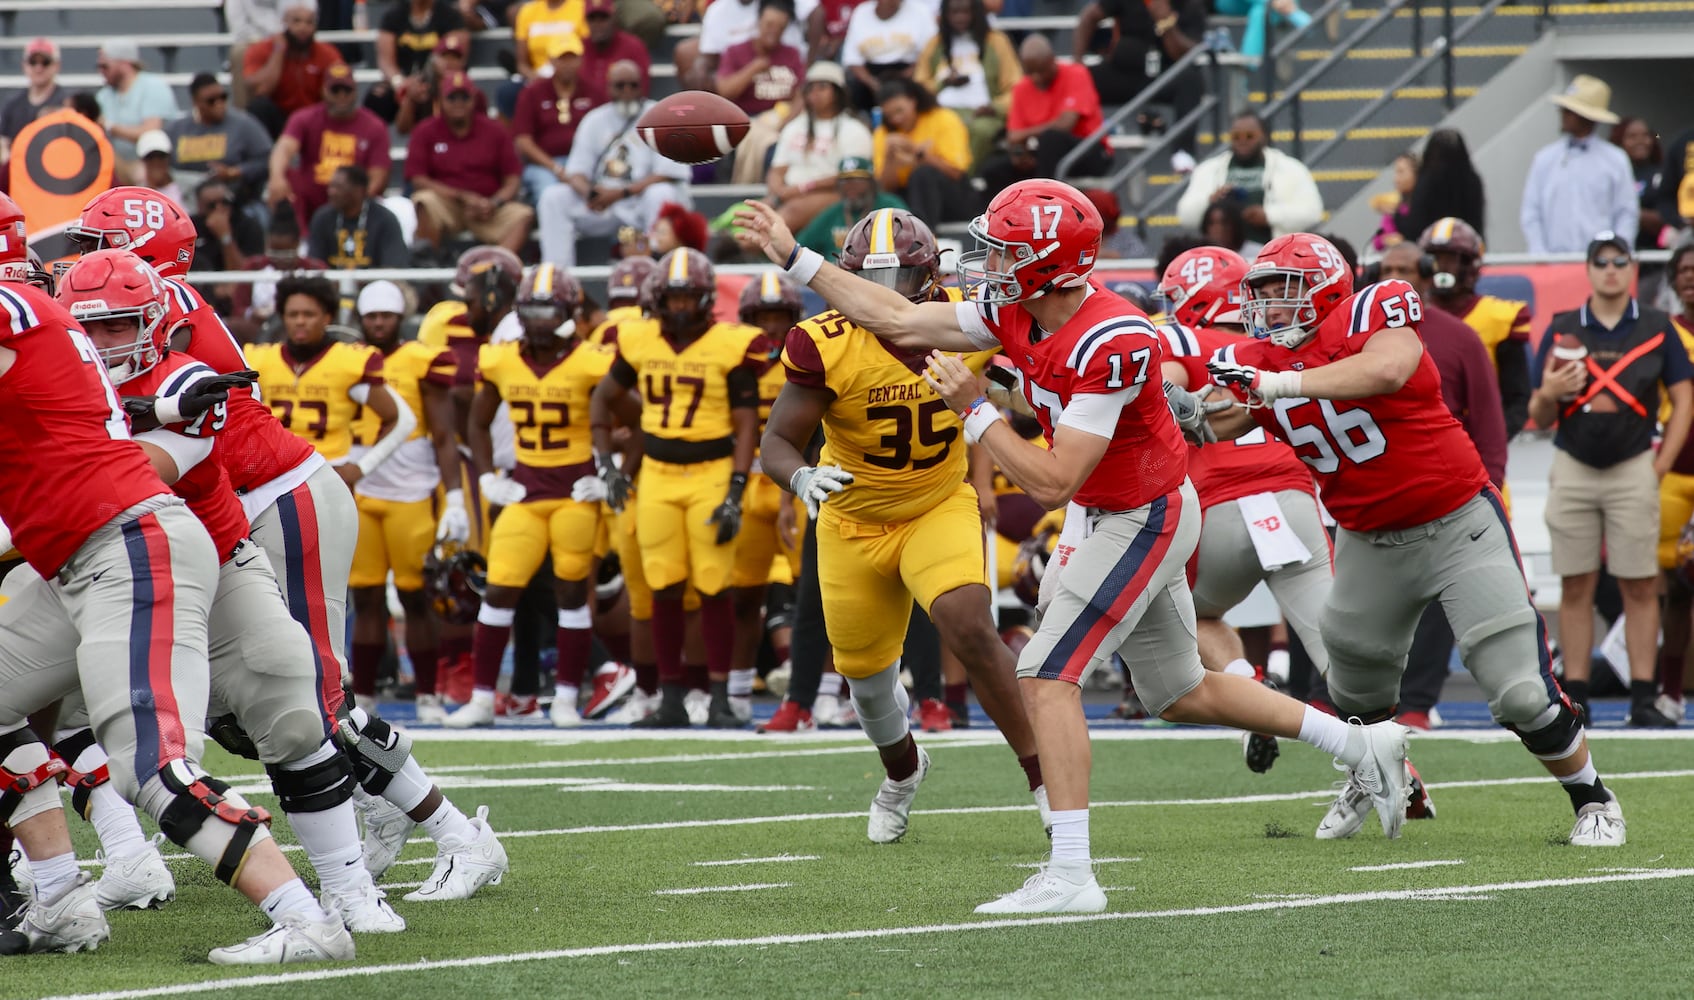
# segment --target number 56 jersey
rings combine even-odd
[[[962,423],[924,379],[927,351],[904,353],[833,310],[802,321],[789,332],[782,358],[790,383],[828,391],[835,397],[823,419],[825,442],[820,462],[839,466],[854,476],[854,482],[828,502],[829,508],[847,520],[887,524],[911,521],[932,509],[956,491],[966,478],[968,458]],[[980,373],[996,351],[959,354],[971,371]]]
[[[1473,443],[1442,401],[1438,371],[1426,350],[1409,380],[1394,393],[1349,401],[1282,399],[1248,412],[1269,432],[1288,442],[1319,477],[1322,501],[1342,528],[1356,532],[1402,530],[1446,516],[1479,494],[1490,482]],[[1358,354],[1374,335],[1390,328],[1419,326],[1423,304],[1407,282],[1390,280],[1366,287],[1335,307],[1308,342],[1291,351],[1261,339],[1226,347],[1217,352],[1234,362],[1274,371],[1307,371]]]

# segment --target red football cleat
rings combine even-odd
[[[503,692],[496,695],[495,713],[497,717],[516,718],[532,717],[539,714],[538,699],[534,695],[516,696]]]
[[[630,692],[636,684],[636,673],[630,666],[608,661],[596,671],[593,680],[593,689],[587,705],[583,712],[585,718],[600,718]]]
[[[471,653],[467,652],[450,662],[443,662],[438,669],[438,690],[447,702],[461,705],[469,702],[473,691],[475,670],[474,663]]]
[[[1407,767],[1410,778],[1410,789],[1406,819],[1436,819],[1436,809],[1416,768],[1408,760]]]
[[[947,732],[953,730],[953,720],[951,710],[939,699],[924,699],[918,709],[918,720],[921,727],[926,733],[934,733]]]
[[[770,719],[756,728],[758,733],[785,733],[808,732],[815,728],[811,711],[800,707],[796,702],[784,700]]]
[[[1420,731],[1429,731],[1433,728],[1429,713],[1422,711],[1406,711],[1397,716],[1396,721],[1401,725]]]

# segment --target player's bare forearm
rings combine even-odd
[[[1068,504],[1104,455],[1110,439],[1062,426],[1056,430],[1051,449],[1044,449],[1022,438],[1005,421],[999,421],[988,428],[980,441],[1009,480],[1046,509],[1053,510]]]
[[[419,383],[423,412],[422,416],[433,447],[443,489],[450,491],[461,487],[460,468],[452,431],[453,411],[450,395],[446,387],[426,382]]]
[[[613,416],[613,397],[624,393],[626,389],[609,374],[604,377],[591,394],[590,405],[590,427],[592,447],[596,455],[611,455],[611,431]]]
[[[1415,332],[1405,327],[1376,333],[1358,354],[1303,372],[1300,382],[1300,395],[1306,398],[1338,400],[1362,399],[1399,391],[1415,372],[1422,355],[1422,343]]]
[[[1551,429],[1557,423],[1559,414],[1559,402],[1554,392],[1543,386],[1535,390],[1530,397],[1528,404],[1528,420],[1538,428]]]
[[[783,489],[788,491],[795,472],[809,463],[805,452],[829,406],[830,396],[826,393],[789,382],[781,390],[767,419],[765,432],[760,445],[760,461],[764,473]]]
[[[733,471],[744,476],[749,473],[758,448],[758,413],[756,404],[752,406],[731,408],[731,417],[734,430],[734,450]]]
[[[867,280],[826,262],[808,285],[852,322],[868,330],[880,338],[908,350],[932,348],[947,351],[967,352],[981,349],[959,327],[954,303],[913,303],[894,290]]]
[[[499,394],[488,385],[479,386],[472,404],[467,430],[473,468],[478,476],[495,472],[491,426],[501,400]]]

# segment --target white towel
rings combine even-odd
[[[1262,567],[1269,573],[1285,566],[1302,563],[1311,558],[1311,553],[1294,532],[1273,493],[1265,492],[1240,498],[1237,502]]]

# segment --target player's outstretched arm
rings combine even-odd
[[[744,247],[760,250],[797,280],[808,285],[850,321],[907,350],[933,348],[950,351],[974,351],[983,349],[961,329],[955,303],[913,303],[897,292],[824,262],[817,252],[800,248],[778,212],[762,202],[748,200],[736,210],[737,240]]]
[[[416,426],[416,417],[405,402],[388,386],[362,383],[353,387],[349,394],[354,400],[377,416],[379,423],[378,438],[356,463],[344,463],[336,468],[350,486],[386,462],[411,435]]]
[[[1261,405],[1287,398],[1346,400],[1364,399],[1398,391],[1416,371],[1423,353],[1422,340],[1411,328],[1397,327],[1374,333],[1358,353],[1319,367],[1298,371],[1276,371],[1235,363],[1222,357],[1222,352],[1207,363],[1215,384],[1233,387]]]

